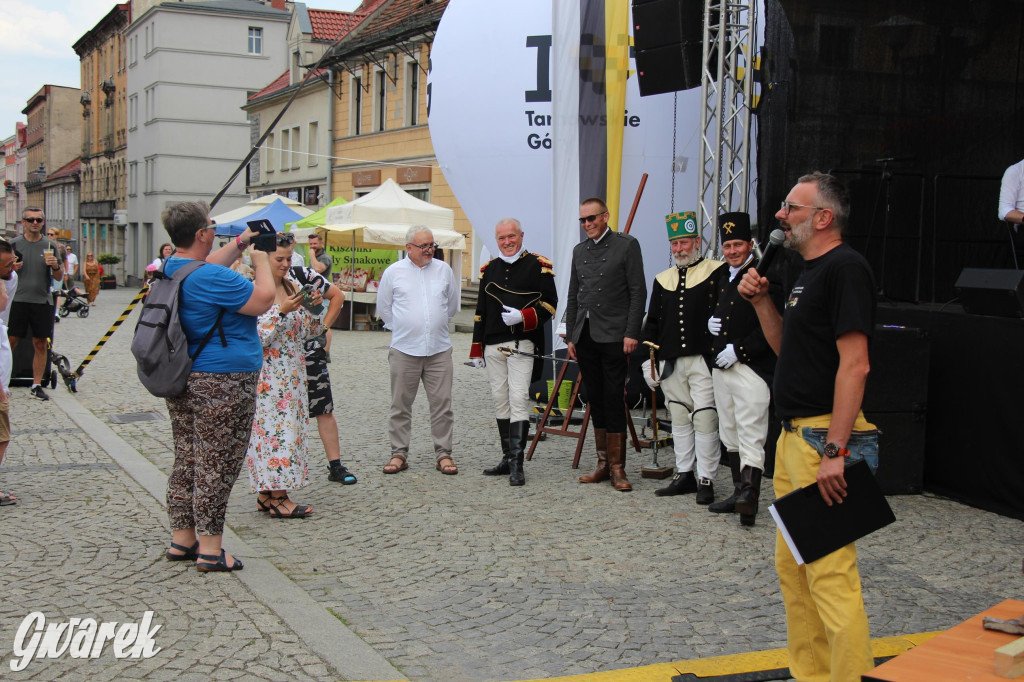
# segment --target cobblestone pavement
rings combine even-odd
[[[665,482],[640,478],[642,459],[630,450],[627,470],[635,490],[617,494],[609,485],[580,485],[575,478],[594,462],[589,443],[579,472],[570,469],[574,440],[549,436],[526,467],[527,486],[513,489],[504,478],[479,475],[500,457],[485,373],[462,365],[470,344],[469,334],[455,333],[455,477],[434,470],[425,397],[417,400],[409,471],[388,477],[380,471],[387,458],[386,420],[389,406],[386,352],[389,336],[380,332],[334,332],[331,372],[344,461],[360,480],[354,487],[327,482],[322,445],[311,427],[311,485],[293,496],[317,509],[311,520],[277,521],[257,513],[244,471],[230,500],[226,546],[248,562],[240,574],[205,576],[162,557],[168,537],[160,478],[171,466],[171,433],[163,401],[152,397],[138,384],[129,348],[134,315],[90,364],[72,396],[59,383],[50,402],[32,400],[26,388],[12,389],[13,440],[0,475],[0,484],[21,496],[21,504],[0,509],[0,656],[0,674],[11,679],[53,679],[86,673],[97,679],[364,679],[368,669],[379,678],[436,681],[518,680],[581,674],[785,646],[785,624],[772,561],[774,528],[765,509],[772,496],[767,482],[757,526],[741,529],[735,516],[710,514],[690,497],[658,498],[652,492]],[[1003,599],[1024,597],[1021,522],[928,495],[890,497],[898,522],[858,543],[866,603],[873,637],[946,629]],[[21,674],[8,671],[16,630],[28,613],[41,610],[49,620],[138,621],[146,610],[154,610],[161,652],[146,661],[116,660],[108,649],[98,660],[36,660]],[[89,319],[67,318],[57,326],[55,347],[76,366],[127,304],[133,290],[103,291]],[[716,481],[720,496],[731,487],[725,469]],[[122,417],[144,413],[156,419],[115,424]]]

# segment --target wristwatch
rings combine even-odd
[[[846,448],[840,448],[835,442],[828,442],[824,447],[824,455],[830,458],[846,457],[850,457],[850,451]]]

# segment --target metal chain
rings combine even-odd
[[[678,92],[673,95],[674,101],[672,135],[672,155],[670,164],[671,182],[670,213],[675,213],[674,200],[676,170],[676,146],[677,120]]]

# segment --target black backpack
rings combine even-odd
[[[179,314],[179,297],[181,286],[186,277],[206,263],[194,260],[179,268],[170,278],[165,275],[162,268],[154,273],[134,334],[131,350],[137,361],[137,373],[142,384],[155,396],[167,398],[176,396],[184,392],[194,359],[210,340],[215,331],[219,331],[222,346],[228,346],[221,323],[225,309],[220,310],[216,322],[203,339],[194,354],[188,354],[188,340],[181,325]]]

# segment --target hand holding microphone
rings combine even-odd
[[[780,229],[774,229],[769,236],[769,242],[755,268],[748,270],[738,284],[738,291],[745,298],[750,301],[767,294],[768,288],[766,274],[785,239],[785,232]]]

